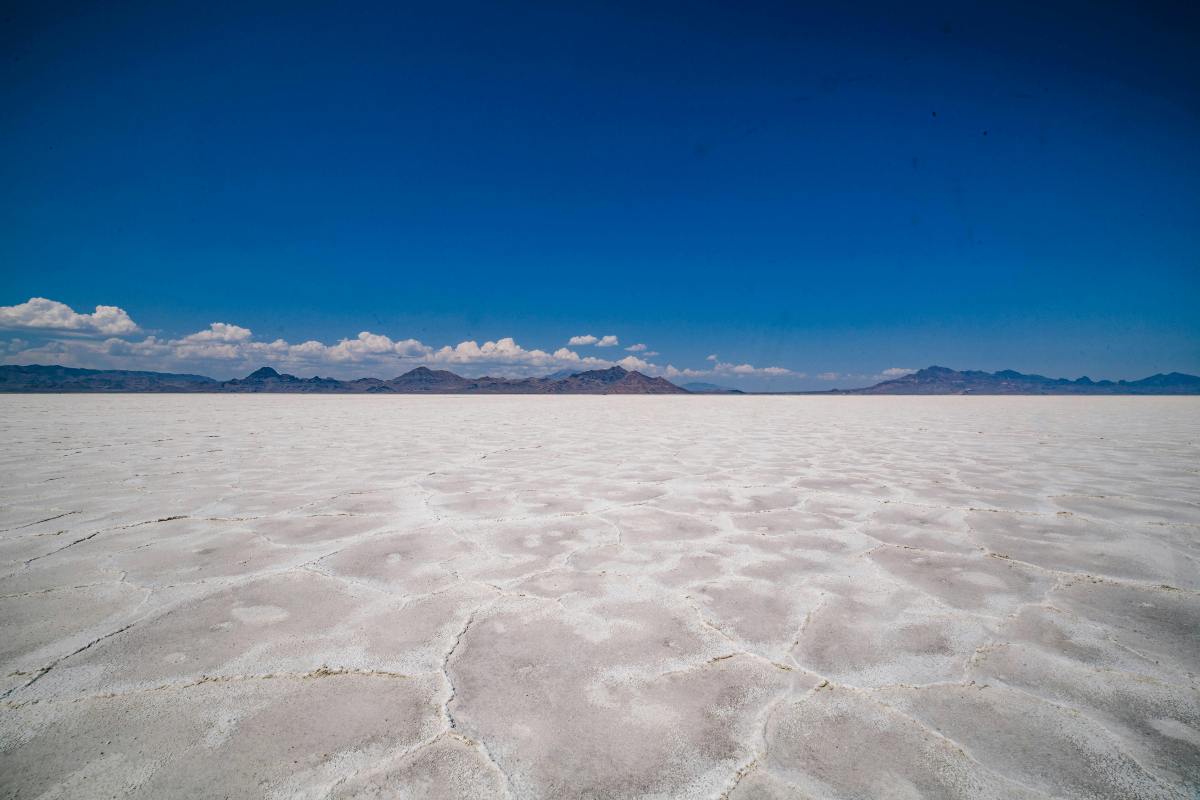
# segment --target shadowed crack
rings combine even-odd
[[[19,530],[72,515],[82,513],[81,511],[70,511],[47,518],[28,523],[14,527],[0,530],[0,532],[6,532]]]
[[[495,758],[484,741],[471,739],[464,737],[464,740],[474,745],[483,755],[491,767],[497,771],[503,780],[505,789],[506,796],[510,798],[515,797],[511,776],[507,773]]]
[[[449,728],[454,729],[457,725],[450,710],[450,705],[456,695],[456,689],[449,673],[449,662],[459,646],[463,638],[473,623],[477,614],[483,607],[471,612],[462,628],[455,637],[441,664],[441,672],[447,684],[449,691],[447,698],[443,705],[443,712],[448,724]]]
[[[507,796],[514,797],[511,778],[495,759],[484,741],[463,736],[458,730],[458,725],[449,707],[457,695],[457,691],[449,672],[450,662],[468,631],[474,623],[477,615],[496,602],[495,600],[472,611],[463,626],[454,639],[442,662],[441,671],[449,691],[442,708],[448,727],[447,733],[458,736],[464,741],[476,747],[503,779]]]
[[[17,691],[25,689],[34,684],[61,662],[87,650],[98,643],[121,633],[132,627],[135,623],[131,622],[114,631],[94,639],[81,647],[55,660],[48,665],[37,670],[29,680],[20,686],[12,687],[0,695],[0,700],[5,699]]]
[[[49,557],[95,537],[102,533],[128,529],[145,525],[154,524],[188,518],[181,515],[179,516],[170,516],[116,527],[97,530],[90,534],[75,540],[61,547],[47,553],[30,558],[23,563],[27,567],[34,562]]]

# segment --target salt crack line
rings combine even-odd
[[[65,513],[11,528],[3,529],[0,532],[7,532],[19,530],[72,515],[83,513],[80,511],[70,511]]]
[[[72,652],[58,658],[48,665],[37,670],[29,681],[19,686],[12,687],[0,695],[0,700],[4,700],[15,692],[30,687],[48,673],[61,662],[87,650],[98,643],[126,631],[136,623],[131,622],[118,629],[93,640]]]
[[[154,524],[189,518],[184,515],[179,515],[159,518],[154,520],[148,520],[131,524],[98,530],[86,536],[80,538],[52,551],[27,559],[24,563],[25,567],[38,560],[54,555],[97,536],[102,533],[128,529],[145,525]]]

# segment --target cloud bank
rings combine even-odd
[[[563,370],[585,370],[617,366],[667,378],[714,376],[767,378],[804,375],[782,367],[727,363],[716,360],[706,369],[681,369],[647,360],[659,354],[638,343],[624,349],[630,354],[617,360],[585,355],[564,346],[552,351],[523,347],[510,336],[481,342],[472,340],[436,347],[412,338],[398,339],[365,330],[330,345],[313,339],[296,343],[279,338],[269,341],[256,338],[252,329],[225,321],[213,321],[207,328],[174,338],[143,333],[127,312],[117,306],[98,306],[93,314],[78,313],[65,303],[33,297],[25,303],[0,307],[0,329],[27,332],[29,339],[14,337],[0,343],[0,361],[7,363],[38,363],[93,368],[138,369],[199,372],[217,377],[235,377],[265,364],[304,375],[315,374],[350,377],[372,374],[391,376],[420,365],[448,368],[463,374],[521,377]],[[598,337],[588,334],[571,337],[569,346],[617,347],[620,343],[616,334]]]

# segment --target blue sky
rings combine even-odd
[[[1124,379],[1172,369],[1200,374],[1200,59],[1194,57],[1198,13],[1181,3],[969,9],[963,4],[860,5],[847,11],[759,3],[601,4],[246,5],[132,4],[9,8],[0,34],[0,344],[5,362],[189,370],[228,378],[262,362],[308,374],[389,376],[426,361],[469,373],[529,374],[618,361],[748,388],[821,388],[868,383],[886,371],[932,364]],[[618,337],[616,346],[567,345],[582,335]]]

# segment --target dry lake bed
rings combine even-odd
[[[1194,798],[1200,787],[1200,400],[1183,398],[64,396],[0,396],[0,797],[5,798],[1053,798]]]

